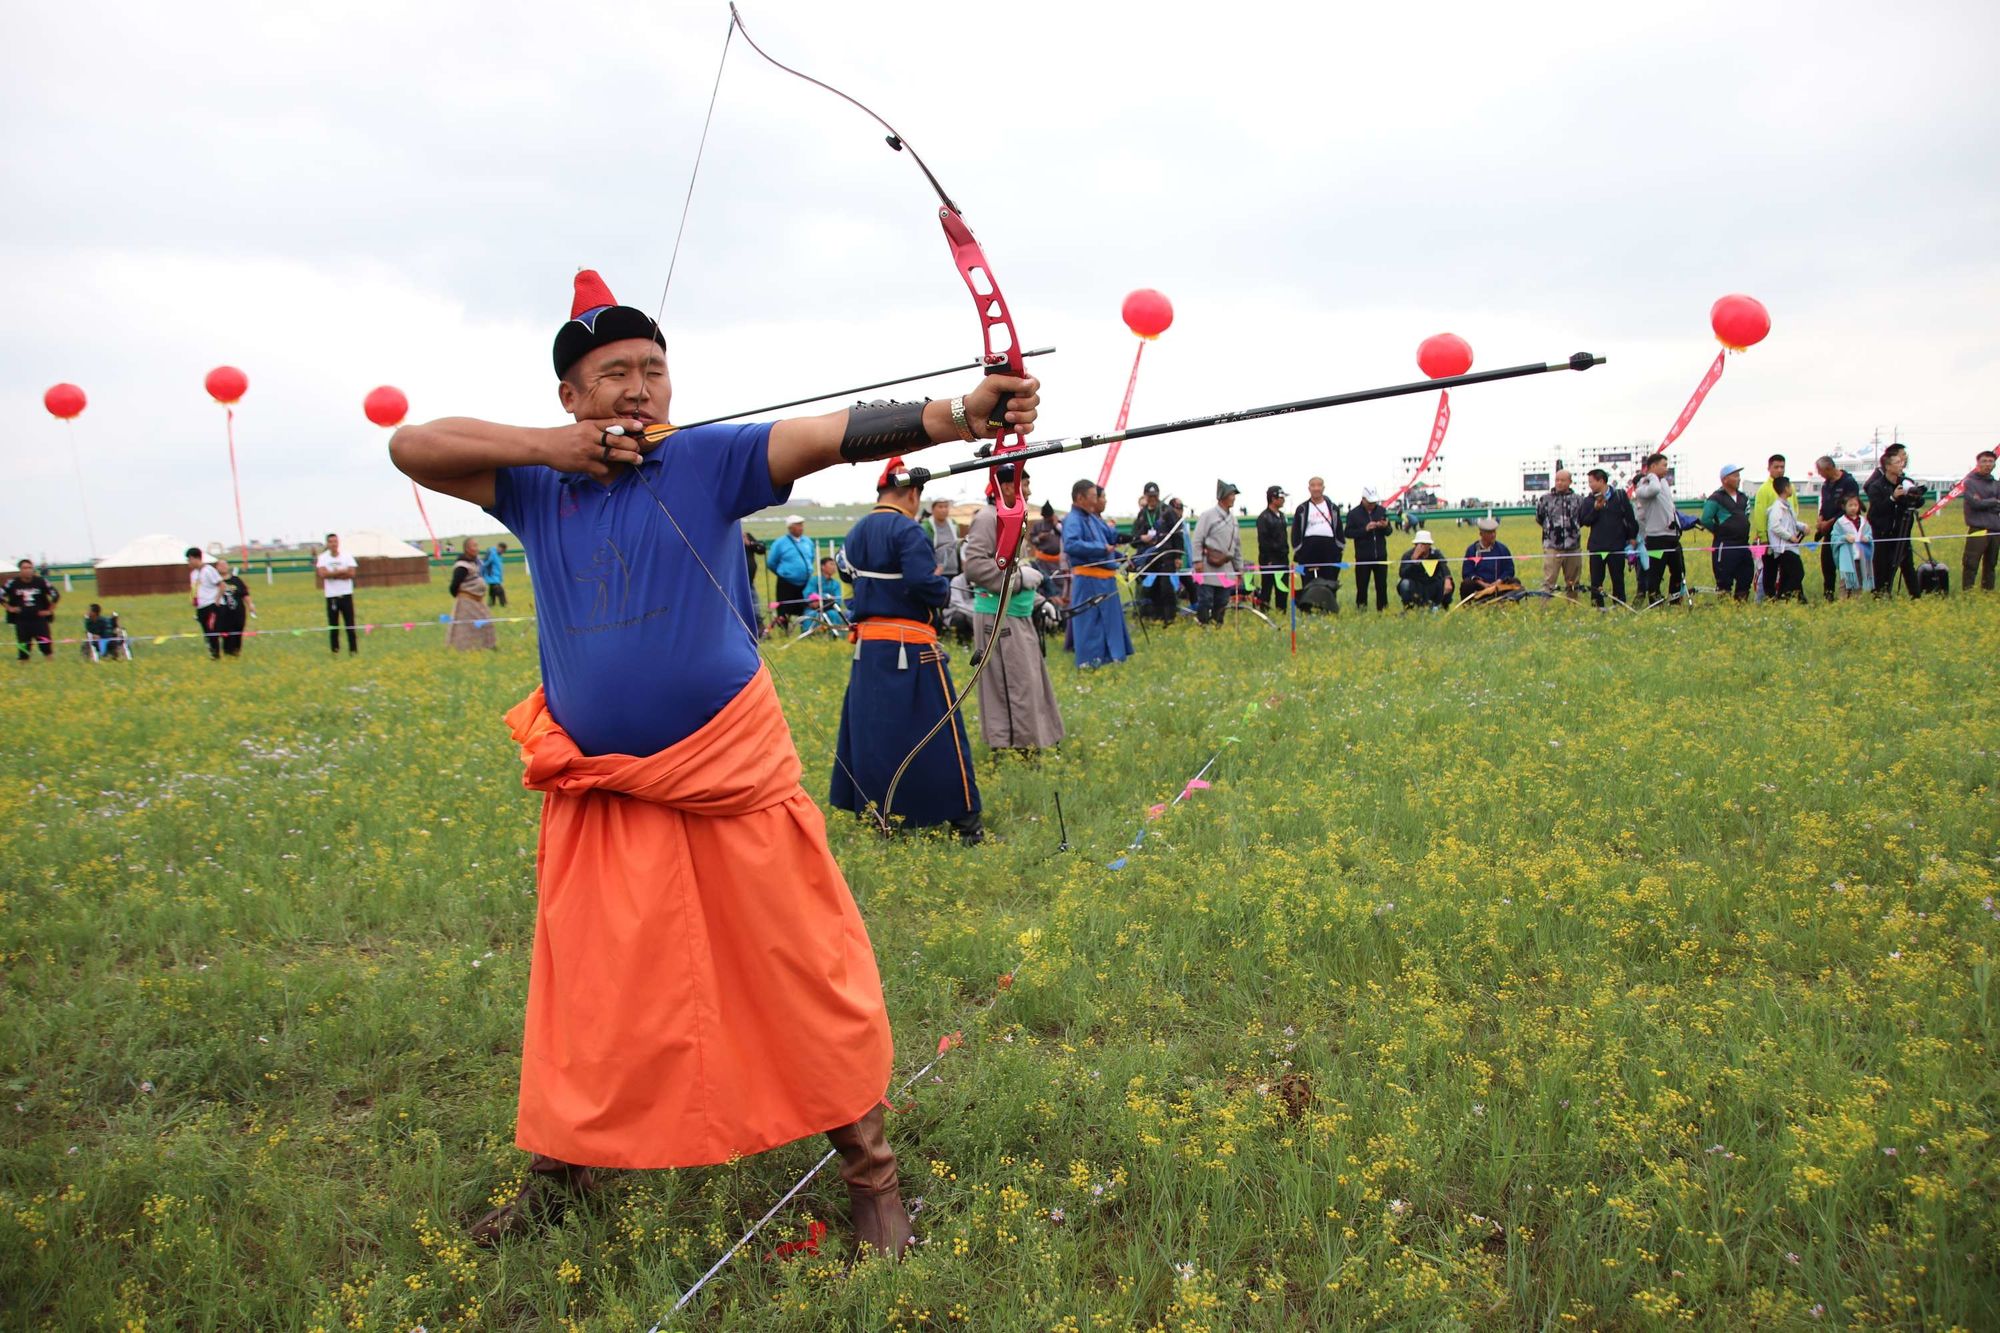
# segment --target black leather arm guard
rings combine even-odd
[[[840,446],[841,457],[850,463],[891,458],[907,449],[928,447],[932,443],[923,427],[923,413],[928,400],[906,403],[877,400],[869,403],[859,403],[849,409],[847,424]]]

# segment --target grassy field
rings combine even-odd
[[[2000,600],[1950,600],[1603,615],[1566,604],[1307,622],[1298,647],[1247,617],[1215,633],[1154,630],[1122,668],[1082,676],[1051,654],[1071,740],[1040,764],[981,767],[994,846],[883,839],[838,818],[832,836],[877,945],[905,1074],[956,1031],[965,1037],[890,1121],[925,1244],[910,1264],[848,1270],[839,1183],[820,1180],[673,1325],[705,1329],[1916,1328],[2000,1327],[2000,1013],[1992,969],[2000,931],[2000,715],[1991,707]],[[363,619],[396,624],[335,661],[316,634],[253,641],[240,661],[212,665],[191,641],[145,644],[133,664],[9,666],[0,755],[0,1327],[69,1329],[645,1329],[820,1152],[802,1144],[716,1170],[624,1175],[554,1233],[482,1253],[459,1229],[520,1177],[511,1124],[530,937],[535,810],[498,716],[536,682],[532,628],[503,625],[497,654],[446,652],[443,585],[365,594]],[[815,794],[823,793],[848,652],[811,641],[778,655],[779,683]],[[262,628],[314,625],[313,591],[303,579],[259,591]],[[192,626],[178,600],[119,606],[147,634]],[[817,1216],[835,1225],[821,1258],[766,1259]],[[1208,787],[1149,821],[1214,756]],[[1073,850],[1058,851],[1057,793]]]

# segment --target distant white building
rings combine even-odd
[[[1972,457],[1963,457],[1964,468],[1960,470],[1940,466],[1939,451],[1900,441],[1893,433],[1891,441],[1881,441],[1878,429],[1867,443],[1851,447],[1836,446],[1829,451],[1837,466],[1851,473],[1858,482],[1864,482],[1877,469],[1880,451],[1890,443],[1903,443],[1910,454],[1909,476],[1941,496],[1972,470]],[[1818,454],[1786,461],[1800,497],[1816,501],[1822,485],[1815,466]]]
[[[1655,449],[1654,441],[1638,440],[1627,444],[1579,446],[1573,453],[1565,451],[1562,455],[1525,459],[1520,464],[1522,497],[1530,502],[1552,488],[1554,473],[1560,469],[1570,470],[1576,489],[1584,489],[1583,476],[1592,469],[1601,468],[1606,471],[1613,486],[1623,487],[1634,481],[1645,460]],[[1670,464],[1668,478],[1670,485],[1677,482],[1677,472]],[[1676,485],[1676,498],[1683,498]]]

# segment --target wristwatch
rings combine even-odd
[[[964,442],[974,442],[978,437],[971,424],[965,409],[965,401],[963,396],[958,396],[951,399],[949,404],[952,423]]]

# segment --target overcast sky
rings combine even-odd
[[[745,22],[769,51],[873,104],[923,152],[986,245],[1027,345],[1059,344],[1042,362],[1046,435],[1108,428],[1133,350],[1117,310],[1128,289],[1153,285],[1175,300],[1176,326],[1148,352],[1132,415],[1145,422],[1410,379],[1421,338],[1454,330],[1486,369],[1595,351],[1605,368],[1460,391],[1447,446],[1449,494],[1514,495],[1520,460],[1662,435],[1713,355],[1708,305],[1730,290],[1756,294],[1774,313],[1773,336],[1731,365],[1679,452],[1691,475],[1779,450],[1800,459],[1899,425],[1922,471],[1956,472],[2000,434],[2000,80],[2000,5],[1565,5],[881,4],[746,0]],[[405,388],[415,417],[467,414],[540,425],[559,421],[547,353],[578,266],[598,267],[622,301],[657,304],[727,19],[727,4],[472,4],[14,6],[0,57],[0,425],[7,461],[0,545],[62,559],[86,554],[73,442],[102,553],[144,532],[234,542],[222,413],[202,392],[203,373],[226,361],[250,376],[237,421],[245,517],[253,539],[369,526],[420,533],[414,502],[359,405],[376,383]],[[666,316],[681,420],[974,356],[978,322],[950,263],[923,179],[857,111],[732,46]],[[1254,495],[1323,472],[1339,498],[1400,483],[1398,458],[1421,451],[1435,403],[1426,396],[1132,444],[1111,485],[1117,511],[1147,478],[1207,503],[1219,475]],[[68,429],[42,411],[41,393],[59,379],[83,385],[91,407]],[[797,489],[823,501],[863,496],[861,469],[840,469]],[[440,532],[491,527],[468,505],[432,499]],[[1087,454],[1038,473],[1045,496],[1098,466]]]

